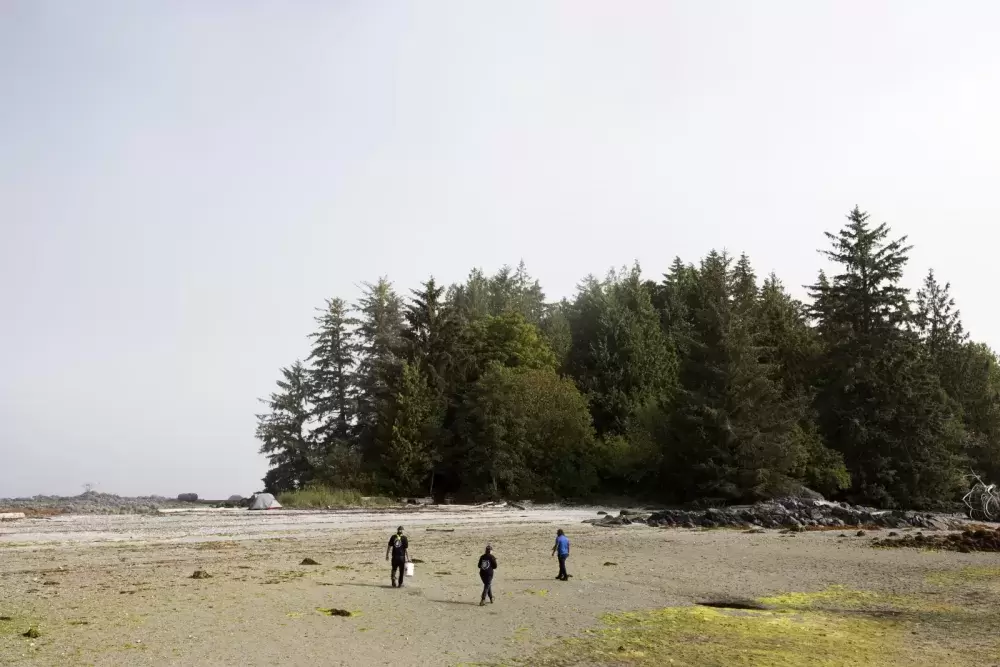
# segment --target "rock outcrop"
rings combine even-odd
[[[597,526],[620,526],[638,523],[660,528],[712,528],[719,527],[752,529],[756,528],[802,530],[849,527],[876,529],[913,527],[931,530],[948,530],[962,528],[966,521],[964,517],[911,511],[892,511],[809,498],[783,498],[749,505],[710,508],[701,510],[669,509],[643,514],[624,509],[618,516],[605,516],[584,521]]]

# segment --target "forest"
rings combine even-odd
[[[660,280],[643,279],[639,265],[582,280],[574,297],[551,303],[523,264],[488,275],[475,268],[463,284],[441,285],[431,278],[404,296],[385,278],[366,284],[357,303],[331,297],[319,311],[308,357],[281,369],[276,391],[265,400],[255,433],[271,465],[263,481],[268,492],[283,492],[319,484],[374,494],[467,498],[581,499],[616,496],[675,504],[748,502],[812,489],[827,496],[888,508],[939,508],[954,502],[968,486],[969,473],[1000,481],[1000,368],[994,351],[966,335],[948,284],[929,271],[915,295],[901,285],[911,245],[855,207],[840,230],[827,234],[822,252],[834,269],[818,273],[805,304],[791,297],[777,276],[757,277],[748,257],[712,251],[695,264],[674,259]]]

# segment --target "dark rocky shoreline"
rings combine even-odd
[[[963,515],[907,511],[887,511],[874,508],[815,499],[783,498],[754,504],[697,510],[671,509],[648,512],[624,510],[617,516],[606,515],[584,521],[595,526],[608,527],[639,524],[662,528],[754,528],[804,530],[831,529],[852,527],[873,529],[882,528],[918,528],[932,530],[954,530],[963,528],[968,521]]]

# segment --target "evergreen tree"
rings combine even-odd
[[[322,441],[348,441],[351,437],[357,406],[354,386],[352,380],[354,365],[354,334],[349,328],[355,322],[348,317],[347,307],[341,298],[326,300],[326,306],[315,320],[319,326],[318,330],[310,336],[315,341],[309,359],[312,364],[310,376],[311,394],[314,405],[314,417],[318,423],[316,434]]]
[[[523,259],[519,264],[513,276],[513,292],[514,310],[518,313],[528,322],[534,325],[540,324],[547,311],[544,293],[538,280],[534,279],[529,275]]]
[[[449,303],[459,315],[468,320],[489,315],[492,307],[490,280],[486,278],[482,270],[477,268],[471,271],[465,285],[454,285],[449,289],[447,297]]]
[[[407,495],[421,491],[430,474],[437,455],[436,443],[439,413],[437,401],[419,367],[405,362],[401,371],[399,388],[395,398],[390,437],[382,461],[390,487],[398,493]]]
[[[599,435],[624,435],[630,429],[630,421],[637,412],[670,396],[676,382],[676,356],[670,340],[664,333],[648,287],[641,279],[637,265],[619,275],[613,271],[604,283],[590,277],[581,285],[570,315],[572,339],[568,366],[570,373],[589,400],[596,430]]]
[[[931,356],[936,357],[943,353],[952,352],[965,343],[968,338],[964,331],[959,311],[955,307],[955,301],[950,295],[950,282],[942,286],[935,277],[933,270],[929,270],[921,290],[917,291],[915,319],[916,328],[927,346]]]
[[[354,382],[355,358],[355,339],[352,328],[356,323],[348,314],[347,306],[341,298],[326,300],[326,306],[316,319],[318,330],[312,334],[313,348],[310,357],[310,397],[313,404],[313,417],[316,423],[314,435],[322,453],[322,463],[316,474],[320,481],[343,487],[361,486],[364,482],[361,478],[361,452],[356,440],[357,388]]]
[[[760,291],[758,309],[760,336],[758,340],[763,353],[762,360],[777,372],[776,377],[785,400],[802,410],[798,423],[799,438],[804,450],[800,466],[793,474],[808,487],[829,496],[850,485],[850,478],[840,453],[825,446],[816,425],[817,414],[812,405],[815,393],[812,383],[820,363],[822,348],[817,332],[809,326],[806,308],[787,293],[778,278],[772,273],[765,281]]]
[[[466,319],[474,319],[488,315],[500,316],[510,312],[519,313],[527,321],[536,325],[540,323],[547,311],[544,294],[538,281],[530,276],[522,259],[515,271],[505,264],[492,278],[486,278],[481,269],[474,269],[464,285],[452,285],[448,292],[448,303],[455,308],[456,312]]]
[[[499,269],[489,282],[490,302],[489,314],[497,315],[517,309],[517,300],[516,285],[513,272],[510,266],[505,265]]]
[[[753,312],[757,305],[758,289],[755,275],[748,256],[744,253],[740,257],[733,269],[729,278],[734,309],[739,313],[752,318]]]
[[[690,335],[690,327],[691,317],[689,305],[697,286],[698,272],[693,265],[683,263],[678,256],[673,262],[669,271],[664,277],[664,281],[656,289],[656,306],[661,316],[661,321],[664,329],[674,340],[676,345],[682,345],[681,341]],[[683,352],[679,347],[678,351]]]
[[[924,344],[930,359],[945,391],[961,405],[963,399],[961,389],[967,370],[964,366],[968,358],[963,352],[968,338],[963,329],[960,313],[955,307],[955,302],[950,293],[950,284],[940,285],[931,269],[925,279],[922,289],[917,292],[916,305],[914,316],[914,327]]]
[[[291,367],[281,369],[282,379],[276,382],[280,391],[272,393],[269,398],[260,402],[268,406],[268,412],[257,415],[256,438],[261,441],[260,453],[267,456],[270,468],[263,480],[266,490],[273,493],[301,488],[314,479],[316,466],[322,455],[316,451],[315,441],[309,429],[312,409],[310,398],[308,372],[301,362],[296,361]]]
[[[427,380],[430,386],[439,394],[443,392],[447,383],[446,370],[449,358],[449,351],[444,343],[444,329],[447,324],[442,301],[443,289],[432,277],[422,285],[422,290],[412,290],[411,302],[407,306],[404,314],[405,325],[402,335],[408,360],[416,365]]]
[[[955,398],[960,403],[967,436],[967,452],[970,468],[984,479],[994,483],[1000,481],[1000,360],[988,346],[977,343],[965,343],[959,354],[964,374]]]
[[[563,373],[566,369],[572,344],[572,331],[569,317],[570,303],[564,300],[547,308],[539,327],[542,335],[555,356],[558,370]]]
[[[827,444],[843,454],[852,478],[855,497],[887,506],[932,504],[950,498],[957,487],[957,454],[962,442],[961,426],[956,424],[933,367],[915,339],[905,331],[911,320],[907,291],[899,285],[909,249],[904,239],[888,241],[888,225],[870,226],[867,215],[855,208],[848,217],[848,224],[837,234],[827,234],[834,248],[824,253],[841,267],[832,280],[812,286],[825,352],[816,403]]]
[[[799,424],[805,417],[805,403],[798,397],[785,396],[777,379],[777,366],[766,363],[758,312],[756,282],[749,261],[744,255],[734,268],[728,255],[712,251],[703,261],[698,274],[697,289],[691,293],[686,309],[690,315],[690,336],[685,342],[686,356],[681,359],[680,391],[670,417],[670,426],[665,443],[666,473],[681,500],[708,497],[726,500],[755,499],[789,491],[807,451]]]
[[[358,402],[358,414],[357,425],[358,437],[364,458],[371,464],[379,461],[387,443],[388,435],[380,426],[386,422],[380,420],[392,401],[392,387],[398,384],[402,363],[403,303],[386,277],[382,277],[373,285],[366,282],[363,286],[364,292],[356,307],[360,317],[356,333],[358,360],[355,376]]]

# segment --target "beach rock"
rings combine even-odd
[[[985,552],[1000,552],[1000,528],[994,529],[979,528],[974,530],[967,529],[960,533],[953,533],[946,535],[935,535],[929,536],[919,532],[915,535],[907,535],[900,538],[889,537],[885,539],[873,541],[873,546],[882,547],[896,547],[929,548],[957,551],[962,553]]]

